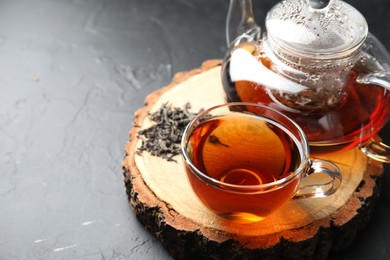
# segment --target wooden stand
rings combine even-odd
[[[330,250],[340,250],[349,246],[356,236],[357,232],[365,226],[371,216],[380,191],[380,182],[383,169],[382,164],[369,159],[358,148],[333,155],[320,156],[336,163],[342,171],[343,181],[339,191],[327,198],[291,201],[265,220],[249,224],[234,223],[221,218],[207,210],[194,195],[186,176],[181,158],[177,157],[177,162],[170,162],[144,152],[140,155],[135,153],[141,142],[136,132],[151,125],[147,114],[159,110],[166,101],[174,107],[184,107],[185,103],[190,102],[194,111],[226,102],[220,81],[220,61],[206,61],[200,69],[177,74],[171,84],[147,97],[145,106],[135,113],[134,126],[130,133],[130,140],[126,147],[126,156],[123,162],[124,179],[130,204],[138,218],[152,234],[157,237],[173,257],[180,259],[188,258],[205,259],[311,259],[325,259]]]

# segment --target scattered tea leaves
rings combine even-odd
[[[180,153],[180,144],[183,133],[187,125],[197,114],[197,113],[188,112],[191,108],[190,102],[185,104],[184,108],[172,107],[166,102],[159,110],[149,115],[149,117],[154,123],[151,127],[142,130],[138,132],[138,137],[142,139],[141,147],[138,148],[137,153],[138,155],[145,151],[149,152],[152,156],[158,156],[168,161],[176,161],[172,158]],[[202,112],[202,109],[198,112],[198,113]]]

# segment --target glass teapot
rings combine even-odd
[[[231,0],[227,19],[226,32],[229,49],[222,66],[222,81],[228,102],[236,101],[262,103],[281,111],[297,122],[305,132],[313,153],[332,152],[359,146],[368,156],[383,162],[390,162],[390,147],[377,140],[377,134],[389,120],[390,110],[390,56],[385,47],[369,32],[367,23],[363,15],[350,5],[340,0],[284,0],[275,5],[267,14],[265,22],[266,33],[255,22],[252,9],[252,0]]]

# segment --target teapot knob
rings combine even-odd
[[[325,8],[329,5],[332,0],[308,0],[310,6],[314,9],[321,9]]]

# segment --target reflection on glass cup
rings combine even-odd
[[[328,196],[334,193],[341,184],[341,175],[337,166],[330,162],[317,159],[309,160],[309,148],[306,137],[297,124],[284,115],[272,109],[258,104],[244,103],[237,102],[216,106],[204,111],[189,123],[183,135],[181,147],[187,174],[193,190],[206,207],[222,217],[239,222],[253,222],[261,220],[292,198],[296,199]],[[301,179],[309,180],[312,175],[323,175],[327,177],[302,187]]]

